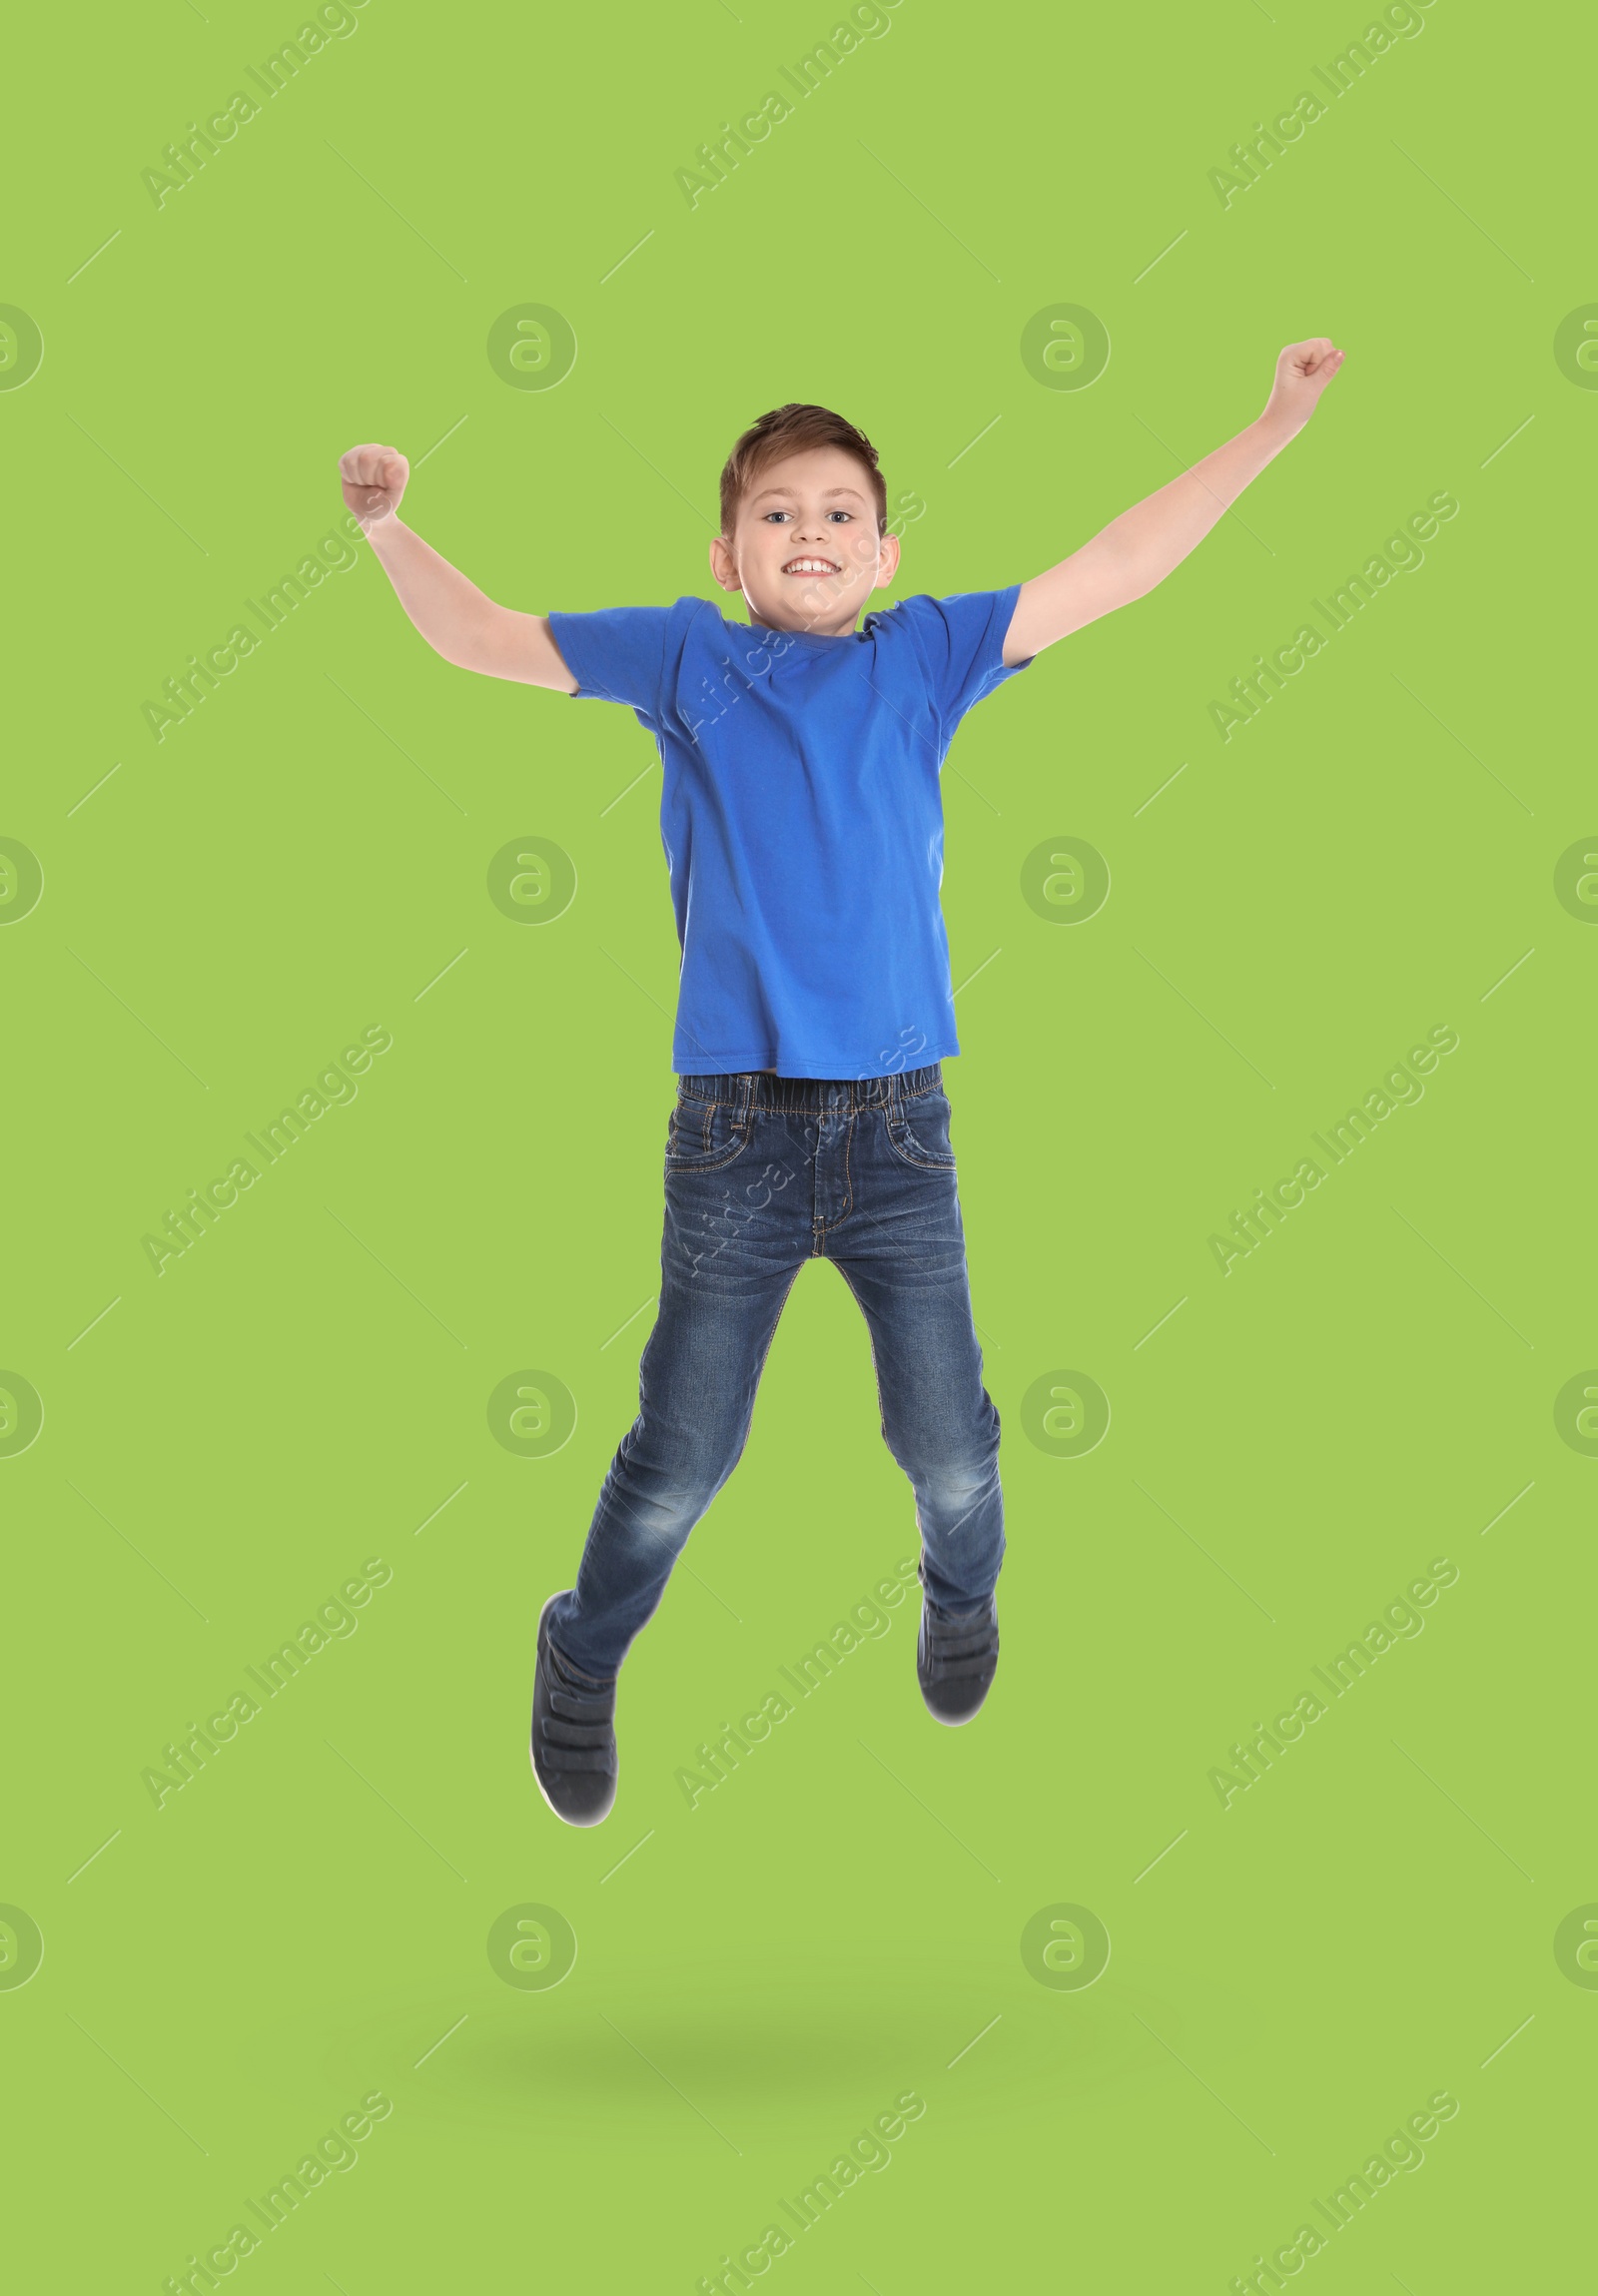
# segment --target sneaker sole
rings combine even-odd
[[[922,1692],[924,1705],[931,1718],[942,1726],[952,1728],[965,1727],[975,1720],[984,1709],[993,1687],[991,1683],[984,1692],[981,1700],[966,1715],[954,1716],[941,1713],[928,1701],[924,1688]]]

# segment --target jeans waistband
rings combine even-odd
[[[855,1113],[868,1107],[891,1106],[943,1090],[941,1062],[931,1066],[890,1076],[839,1080],[790,1078],[759,1073],[677,1077],[679,1094],[687,1099],[733,1105],[741,1118],[753,1109],[785,1113]]]

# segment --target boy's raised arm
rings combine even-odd
[[[1022,584],[1002,655],[1006,664],[1017,664],[1112,610],[1147,594],[1193,551],[1237,496],[1308,420],[1324,387],[1339,369],[1345,355],[1321,337],[1287,347],[1280,353],[1266,408],[1253,423],[1173,481],[1120,516],[1070,557]]]
[[[513,611],[496,604],[399,519],[398,510],[410,472],[406,459],[392,447],[372,443],[351,448],[339,460],[345,504],[361,522],[408,617],[433,649],[451,664],[485,674],[574,694],[578,684],[560,655],[545,617]]]

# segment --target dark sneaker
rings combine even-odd
[[[616,1796],[618,1760],[613,1724],[616,1681],[602,1685],[578,1672],[549,1643],[545,1620],[554,1596],[543,1606],[538,1625],[534,1690],[529,1751],[535,1781],[548,1807],[564,1822],[579,1827],[598,1825],[608,1814]]]
[[[936,1615],[924,1597],[917,1655],[917,1670],[924,1702],[937,1721],[954,1727],[972,1720],[983,1704],[996,1674],[1000,1644],[996,1604],[992,1596],[981,1610],[955,1617]]]

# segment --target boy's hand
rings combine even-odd
[[[396,449],[380,444],[367,444],[352,448],[341,455],[339,468],[346,506],[368,527],[397,512],[409,476],[409,464]]]
[[[1273,383],[1262,419],[1269,425],[1290,433],[1301,429],[1315,409],[1322,390],[1339,370],[1345,355],[1326,338],[1316,338],[1284,348],[1278,356]]]

